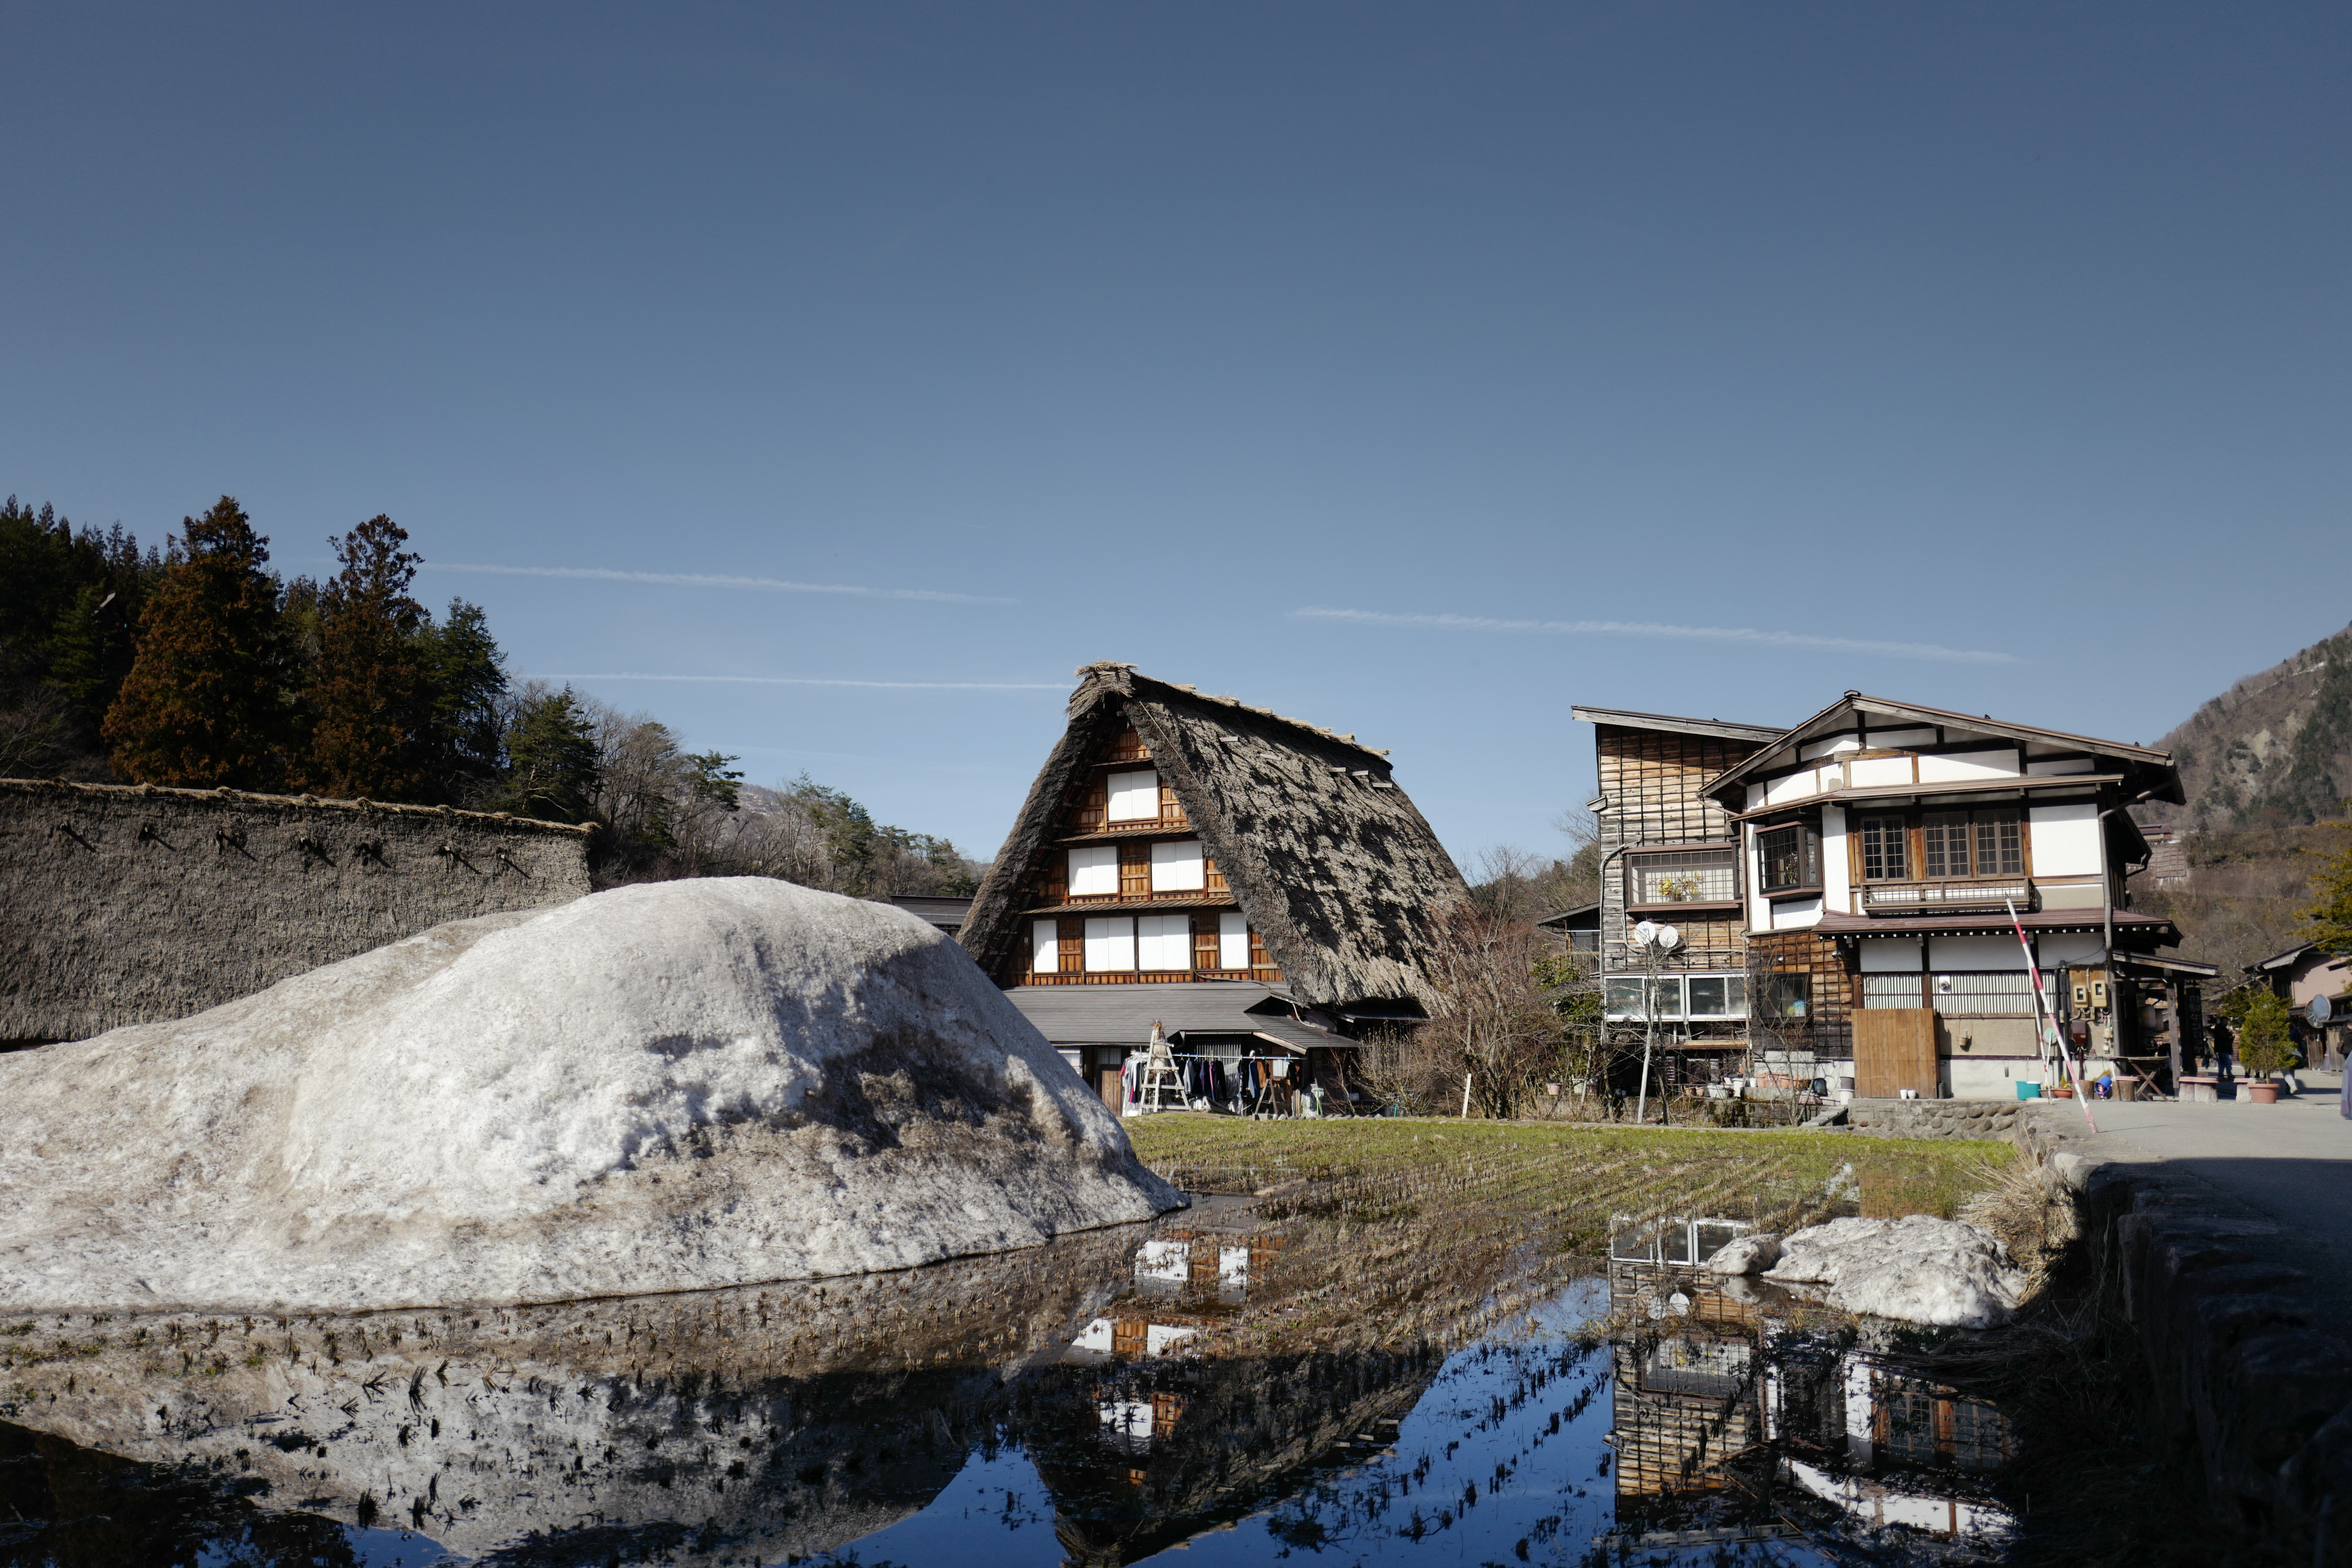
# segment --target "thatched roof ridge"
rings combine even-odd
[[[293,796],[241,791],[228,788],[207,789],[145,784],[110,784],[68,781],[0,778],[0,791],[64,800],[79,796],[94,801],[165,798],[198,803],[244,804],[263,808],[314,808],[456,819],[486,828],[535,830],[583,836],[595,832],[593,825],[573,825],[511,816],[505,813],[484,813],[441,806],[302,795]]]
[[[1313,1005],[1333,1006],[1371,999],[1435,1001],[1423,970],[1440,910],[1468,891],[1459,872],[1410,798],[1394,785],[1386,755],[1333,731],[1139,674],[1131,665],[1105,662],[1081,668],[1065,734],[1049,757],[975,901],[961,939],[987,970],[997,973],[1024,937],[1021,922],[1031,871],[1055,846],[1060,816],[1077,772],[1121,726],[1132,724],[1296,995]]]

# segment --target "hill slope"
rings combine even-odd
[[[2246,678],[2205,705],[2157,743],[2176,754],[2189,804],[2184,826],[2197,832],[2234,827],[2302,826],[2340,816],[2347,795],[2352,795],[2352,626],[2256,675]]]

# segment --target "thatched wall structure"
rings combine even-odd
[[[0,1043],[84,1038],[115,1027],[187,1016],[448,921],[566,901],[589,891],[587,828],[439,808],[199,790],[0,779]]]
[[[1125,726],[1132,726],[1296,997],[1332,1008],[1381,1000],[1435,1004],[1423,967],[1442,910],[1468,894],[1463,878],[1416,807],[1392,780],[1388,757],[1344,734],[1138,674],[1130,665],[1105,662],[1082,667],[1064,736],[1045,763],[959,935],[984,970],[1004,982],[1018,964],[1039,870],[1057,850],[1080,773]]]

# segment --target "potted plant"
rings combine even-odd
[[[2247,1092],[2255,1103],[2275,1103],[2279,1086],[2271,1078],[2292,1065],[2294,1059],[2291,1043],[2287,1003],[2264,987],[2249,1000],[2238,1032],[2237,1053],[2240,1067],[2248,1077]]]

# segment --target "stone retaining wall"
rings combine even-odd
[[[2278,1225],[2202,1180],[2163,1163],[2098,1163],[2065,1147],[2072,1131],[2062,1120],[2028,1117],[2019,1145],[2078,1194],[2092,1260],[2103,1276],[2116,1279],[2147,1358],[2158,1402],[2184,1433],[2194,1433],[2211,1503],[2273,1542],[2290,1543],[2291,1560],[2352,1563],[2352,1323],[2298,1261],[2297,1245]]]
[[[1871,1099],[1855,1099],[1846,1106],[1846,1125],[1853,1131],[1870,1135],[1930,1139],[2009,1140],[2013,1137],[2023,1103],[1990,1100]]]
[[[0,780],[0,1044],[87,1037],[118,1026],[187,1016],[451,920],[567,901],[589,891],[588,829],[457,810],[216,791]]]

